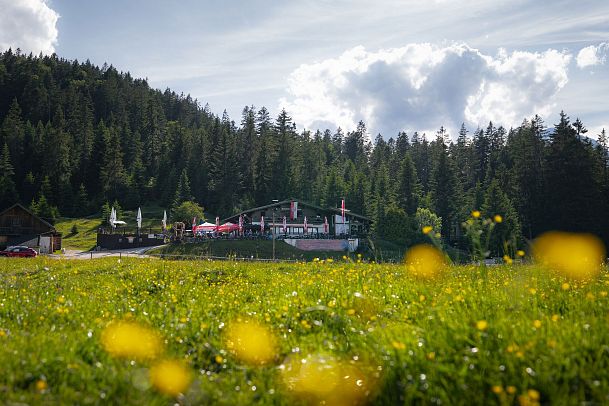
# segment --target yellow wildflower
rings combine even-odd
[[[600,272],[605,255],[605,247],[599,238],[590,234],[581,234],[561,232],[549,232],[540,236],[535,242],[533,246],[533,253],[536,260],[549,268],[554,269],[573,279],[588,279],[596,277]]]
[[[152,367],[150,371],[150,379],[153,386],[160,392],[172,396],[176,396],[185,392],[188,388],[192,380],[192,374],[181,362],[173,360],[164,360]]]
[[[496,394],[501,394],[503,391],[503,387],[500,385],[496,385],[492,386],[492,392]]]
[[[542,326],[542,322],[539,320],[534,320],[533,325],[534,327],[538,329],[539,328]]]
[[[101,340],[105,350],[113,356],[118,357],[140,359],[152,359],[159,355],[164,350],[160,336],[154,331],[150,329],[133,322],[127,322],[123,321],[110,324],[102,333]]]
[[[427,235],[428,234],[433,230],[433,227],[431,226],[425,226],[421,228],[423,229],[422,230],[423,234]]]
[[[41,392],[45,391],[48,387],[46,380],[40,379],[38,380],[37,380],[35,384],[36,390],[40,391]]]
[[[503,217],[501,215],[497,214],[496,214],[493,219],[495,223],[502,223],[503,221]]]
[[[474,211],[472,211],[471,214],[472,217],[477,219],[477,217],[478,219],[481,215],[480,211],[476,210]]]
[[[476,322],[476,328],[481,331],[485,331],[488,327],[488,322],[485,320],[480,320]]]
[[[415,276],[428,279],[436,277],[441,273],[445,266],[445,259],[443,254],[437,249],[430,245],[422,244],[411,248],[406,252],[405,263],[408,271]]]
[[[521,250],[517,250],[516,252],[517,256],[522,257],[526,256],[525,255],[525,251]]]
[[[227,346],[234,354],[239,359],[247,364],[258,365],[265,364],[273,360],[276,354],[276,340],[272,333],[265,327],[253,321],[239,322],[239,321],[229,325],[226,335],[226,342]]]

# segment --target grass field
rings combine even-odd
[[[605,271],[592,282],[567,281],[533,266],[453,267],[442,278],[431,281],[412,278],[404,266],[363,264],[339,261],[290,264],[169,261],[150,259],[104,259],[85,262],[39,258],[32,260],[0,259],[0,397],[7,404],[169,404],[177,401],[184,404],[317,404],[324,399],[328,404],[368,403],[385,404],[607,404],[609,400],[609,274]],[[134,353],[115,351],[104,340],[117,319],[137,324],[142,333],[135,343],[124,343]],[[150,353],[141,354],[146,347],[146,334],[158,334],[161,338]],[[180,360],[181,364],[170,364],[163,360]]]

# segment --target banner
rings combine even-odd
[[[297,218],[298,202],[292,201],[290,205],[290,219],[293,220]]]

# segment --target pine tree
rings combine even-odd
[[[521,231],[517,213],[509,198],[501,189],[497,180],[492,180],[486,190],[484,202],[482,209],[483,215],[489,218],[494,219],[496,215],[501,216],[501,222],[495,222],[490,238],[489,248],[492,255],[497,256],[507,255],[514,257],[516,249],[519,249],[519,245],[521,238]]]
[[[178,207],[182,203],[186,201],[192,201],[193,199],[191,193],[190,184],[188,176],[186,169],[183,169],[180,176],[176,190],[175,195],[173,202],[172,207]]]
[[[0,210],[10,206],[18,202],[18,196],[13,178],[14,176],[14,171],[11,162],[10,154],[8,145],[5,142],[0,159]]]
[[[421,192],[421,187],[417,177],[416,168],[409,153],[406,153],[399,170],[397,184],[398,184],[397,197],[397,201],[399,206],[404,209],[407,214],[412,215],[415,213],[418,206]]]

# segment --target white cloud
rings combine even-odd
[[[359,120],[364,120],[373,133],[380,132],[388,138],[401,130],[408,131],[444,127],[455,129],[463,122],[471,126],[484,125],[490,121],[507,126],[519,124],[523,118],[535,114],[547,114],[552,111],[554,97],[568,82],[568,67],[571,57],[568,53],[551,50],[539,53],[517,51],[509,54],[501,49],[496,56],[486,55],[464,44],[442,46],[414,43],[402,47],[369,52],[360,46],[348,50],[338,57],[312,64],[302,65],[289,75],[288,84],[289,97],[280,99],[281,106],[291,113],[298,123],[308,128],[323,126],[340,126],[345,129],[353,129]]]
[[[576,61],[579,68],[584,68],[604,64],[607,54],[609,51],[609,43],[602,43],[597,46],[592,45],[584,48],[579,51]]]
[[[56,26],[59,16],[57,12],[50,8],[45,0],[0,0],[0,41],[0,50],[5,50],[9,48],[19,48],[23,51],[37,53],[41,52],[46,53],[53,53],[55,44],[57,43],[58,32]]]

